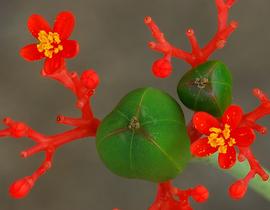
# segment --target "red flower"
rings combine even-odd
[[[224,113],[220,121],[215,118],[211,115],[207,113],[203,112],[198,112],[194,115],[193,120],[194,127],[201,133],[207,136],[196,141],[191,145],[191,150],[192,154],[198,157],[204,157],[212,154],[219,151],[218,161],[221,168],[227,169],[231,167],[235,164],[236,160],[236,153],[235,146],[240,147],[247,147],[251,145],[255,139],[255,135],[253,131],[250,127],[241,126],[241,122],[243,117],[243,112],[241,107],[234,105],[230,105]]]
[[[39,60],[45,58],[44,70],[46,74],[51,74],[62,68],[65,64],[64,58],[73,58],[78,54],[79,50],[79,46],[76,40],[68,40],[73,30],[75,22],[75,18],[71,12],[60,12],[57,17],[53,29],[51,29],[48,23],[42,16],[35,14],[31,15],[28,21],[28,28],[34,37],[38,39],[38,43],[28,45],[24,47],[20,50],[20,55],[28,61],[32,61]]]

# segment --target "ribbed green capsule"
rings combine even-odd
[[[133,91],[126,95],[109,115],[105,117],[98,129],[97,136],[96,146],[99,154],[106,167],[114,173],[123,177],[141,179],[156,182],[162,182],[176,177],[183,169],[190,158],[190,145],[186,130],[184,116],[181,108],[175,100],[166,93],[154,88],[141,88]]]
[[[197,67],[192,69],[185,74],[179,82],[177,89],[178,95],[183,104],[193,111],[204,111],[218,117],[222,115],[226,108],[231,104],[232,98],[232,77],[230,72],[226,65],[219,61],[209,61]]]

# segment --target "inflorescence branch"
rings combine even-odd
[[[32,147],[21,152],[21,155],[24,159],[39,152],[44,151],[45,155],[45,160],[37,170],[30,176],[25,177],[13,183],[10,188],[10,194],[15,198],[21,198],[27,195],[38,178],[51,168],[53,157],[57,148],[69,142],[86,137],[94,137],[100,121],[94,117],[89,103],[90,99],[94,92],[94,88],[98,85],[98,78],[95,72],[91,70],[84,71],[80,79],[76,73],[69,73],[65,68],[61,68],[55,73],[48,75],[43,72],[43,76],[49,77],[58,81],[73,92],[77,99],[77,106],[81,111],[81,118],[73,118],[60,115],[56,118],[58,123],[73,126],[74,128],[68,131],[55,135],[47,136],[37,132],[27,125],[21,122],[14,121],[9,118],[5,118],[3,122],[8,127],[0,131],[0,137],[8,137],[19,138],[26,137],[31,139],[37,144]]]
[[[158,186],[158,192],[156,198],[154,202],[149,209],[150,210],[192,210],[192,209],[189,202],[189,197],[192,197],[195,201],[200,203],[204,202],[208,199],[209,195],[208,191],[204,186],[200,185],[196,186],[195,188],[191,188],[186,190],[182,190],[173,186],[170,180],[169,182],[160,183]]]
[[[145,23],[148,27],[152,33],[152,35],[157,42],[149,42],[149,47],[154,50],[163,53],[164,57],[154,62],[152,70],[155,75],[162,78],[169,76],[172,70],[171,57],[175,57],[183,60],[191,65],[195,67],[207,61],[211,54],[213,54],[215,50],[223,48],[225,45],[227,40],[231,34],[236,29],[238,25],[236,21],[228,22],[228,14],[230,9],[236,1],[234,0],[215,0],[217,8],[218,14],[218,27],[217,31],[212,40],[209,41],[205,46],[201,48],[198,43],[195,34],[194,30],[191,28],[187,30],[186,35],[191,45],[192,51],[190,52],[180,49],[172,45],[165,37],[153,20],[149,16],[145,18]]]

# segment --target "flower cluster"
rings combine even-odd
[[[65,11],[57,15],[53,29],[42,16],[35,14],[28,19],[28,28],[32,35],[37,39],[37,43],[27,45],[21,49],[20,54],[27,61],[45,60],[41,76],[56,80],[70,90],[76,96],[76,107],[81,111],[81,116],[76,118],[59,115],[56,119],[57,123],[71,126],[73,128],[62,133],[51,135],[44,135],[34,130],[23,122],[15,121],[8,117],[2,121],[7,128],[0,130],[0,137],[8,137],[19,138],[26,137],[31,139],[36,143],[33,147],[21,152],[21,157],[26,158],[39,152],[45,152],[45,159],[37,170],[30,175],[15,181],[11,186],[9,191],[11,196],[18,199],[26,196],[40,177],[51,168],[54,155],[57,149],[64,144],[86,137],[95,137],[100,120],[95,117],[90,104],[90,100],[99,84],[99,77],[93,69],[89,69],[79,75],[75,72],[68,71],[65,59],[73,58],[79,53],[79,45],[77,41],[69,39],[74,28],[75,18],[71,12]],[[250,148],[255,141],[256,131],[264,135],[266,128],[257,124],[256,121],[262,117],[270,114],[270,100],[260,89],[254,89],[255,96],[259,98],[261,104],[251,112],[245,114],[239,105],[230,105],[226,110],[221,118],[217,118],[205,112],[196,112],[187,128],[191,143],[191,153],[198,158],[207,157],[218,152],[218,164],[223,169],[230,169],[236,164],[237,160],[241,162],[247,160],[250,166],[250,170],[244,178],[236,181],[229,189],[230,196],[235,199],[241,199],[245,194],[250,180],[257,174],[265,181],[270,177],[255,158]],[[151,17],[145,17],[145,24],[149,27],[156,42],[149,42],[150,48],[162,53],[163,57],[153,62],[152,73],[159,78],[167,78],[172,72],[171,58],[176,57],[184,60],[194,67],[205,62],[216,49],[223,48],[229,36],[237,27],[235,20],[228,24],[228,13],[236,0],[215,0],[218,12],[218,29],[212,40],[201,48],[196,39],[193,29],[188,29],[186,34],[191,44],[192,49],[191,53],[175,47],[168,42]],[[208,190],[202,185],[185,190],[180,189],[173,186],[170,179],[166,182],[159,183],[156,198],[148,210],[192,210],[189,200],[190,196],[197,202],[203,202],[207,200],[209,195]],[[207,78],[202,83],[207,83]],[[205,88],[205,84],[200,87]]]
[[[224,113],[220,120],[205,112],[199,112],[195,113],[192,120],[193,126],[200,134],[206,136],[202,138],[195,137],[192,141],[191,150],[192,154],[197,157],[206,157],[214,153],[218,152],[218,160],[219,166],[223,169],[230,169],[236,162],[237,150],[238,152],[238,159],[240,162],[247,160],[250,166],[250,170],[244,179],[236,181],[229,189],[230,196],[235,199],[240,199],[245,195],[249,181],[257,174],[261,177],[263,181],[268,181],[269,176],[261,166],[252,153],[250,148],[255,139],[255,131],[265,135],[266,128],[261,126],[256,123],[258,119],[266,115],[270,114],[270,101],[266,95],[259,89],[254,89],[254,94],[261,101],[261,105],[252,112],[245,114],[240,106],[234,105],[229,106]]]

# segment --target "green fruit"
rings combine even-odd
[[[197,111],[204,111],[209,113],[215,116],[221,116],[227,107],[231,104],[232,98],[232,78],[229,70],[226,65],[219,61],[209,61],[197,67],[192,69],[185,74],[180,81],[177,89],[178,95],[183,104],[192,110]]]
[[[124,177],[141,179],[156,182],[162,182],[176,177],[183,169],[190,157],[190,145],[186,130],[183,113],[181,108],[175,100],[167,94],[159,90],[152,88],[141,88],[133,91],[126,95],[109,115],[105,117],[98,129],[96,142],[97,150],[102,160],[109,170],[118,175]]]

